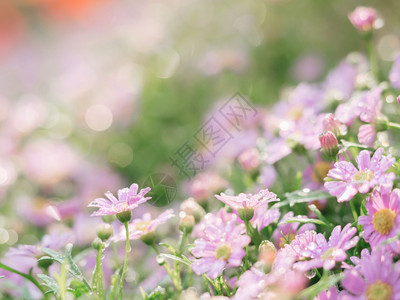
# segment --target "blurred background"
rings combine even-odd
[[[1,0],[0,8],[0,252],[17,242],[31,244],[36,242],[46,226],[57,226],[52,221],[61,219],[75,230],[84,226],[89,229],[79,234],[77,244],[91,242],[90,223],[99,221],[88,218],[87,204],[108,190],[115,191],[133,182],[142,184],[154,173],[168,173],[177,183],[183,178],[168,158],[199,129],[206,115],[212,111],[217,103],[239,92],[257,106],[267,106],[280,99],[282,88],[304,81],[318,82],[351,51],[365,51],[364,41],[346,17],[357,5],[374,6],[384,18],[385,24],[374,37],[378,55],[386,71],[390,68],[394,55],[400,52],[400,2],[387,0],[374,1],[336,0],[249,0],[245,1],[177,0],[144,1],[134,0]],[[182,200],[186,195],[179,189],[176,199]]]

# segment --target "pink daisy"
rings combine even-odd
[[[372,158],[370,158],[370,152],[366,150],[360,152],[356,159],[358,166],[358,170],[352,163],[345,161],[340,161],[335,163],[333,168],[328,173],[327,177],[335,180],[333,181],[327,181],[324,186],[330,194],[337,197],[338,202],[348,201],[359,192],[364,194],[374,187],[382,184],[391,185],[395,177],[393,173],[384,174],[394,162],[396,160],[390,156],[382,156],[384,148],[379,148],[374,154]]]
[[[224,203],[230,207],[234,210],[239,213],[239,217],[243,220],[242,212],[245,211],[250,213],[246,217],[247,221],[253,218],[254,210],[262,205],[266,204],[270,202],[279,201],[275,194],[266,189],[258,191],[258,193],[253,195],[251,194],[240,193],[238,196],[229,196],[223,193],[219,195],[215,195],[216,198]]]
[[[106,199],[102,198],[98,198],[91,202],[88,206],[91,207],[95,207],[99,208],[97,211],[93,212],[91,216],[95,216],[114,215],[119,214],[125,212],[129,212],[138,207],[138,205],[143,203],[152,198],[150,197],[143,197],[150,191],[149,187],[143,189],[142,188],[138,194],[138,185],[134,183],[129,188],[125,188],[118,190],[118,199],[109,191],[105,193]]]
[[[371,196],[367,199],[366,206],[368,214],[365,216],[359,216],[358,223],[363,226],[364,231],[363,234],[364,239],[371,245],[372,249],[374,249],[380,245],[384,241],[395,236],[400,233],[400,189],[394,189],[390,194],[390,190],[386,188],[380,188],[380,190],[374,190]],[[400,253],[400,241],[398,240],[387,245],[388,247],[397,253]]]
[[[221,275],[225,267],[228,268],[240,266],[243,258],[245,255],[245,251],[243,248],[249,244],[251,240],[249,236],[240,234],[244,231],[243,225],[236,225],[235,221],[232,220],[225,223],[211,224],[204,229],[205,234],[204,238],[196,239],[194,243],[195,247],[192,251],[193,255],[198,259],[194,260],[191,266],[194,272],[198,275],[205,273],[211,278],[214,279]]]
[[[333,269],[337,263],[346,260],[347,256],[346,251],[354,247],[359,240],[359,236],[353,237],[357,232],[357,228],[351,227],[351,224],[347,224],[342,231],[340,224],[334,228],[328,242],[325,238],[324,235],[319,233],[316,235],[315,242],[310,243],[306,249],[301,252],[304,257],[310,258],[310,260],[298,262],[294,265],[294,268],[302,272],[309,270],[322,267],[327,270]]]
[[[349,269],[344,272],[345,276],[341,283],[341,284],[345,290],[341,293],[342,299],[356,300],[369,300],[373,299],[386,300],[396,300],[400,299],[400,269],[398,263],[394,265],[391,255],[387,252],[375,251],[369,256],[362,257],[360,261],[360,267],[356,269]]]
[[[306,231],[315,230],[315,225],[310,223],[305,224],[301,227],[299,222],[293,223],[283,223],[287,220],[293,218],[294,214],[293,212],[289,212],[282,218],[281,223],[284,224],[279,224],[277,229],[273,233],[274,242],[277,249],[282,248],[288,243],[295,239],[296,235],[302,233]],[[306,216],[296,216],[302,218],[302,217],[306,218]]]
[[[153,235],[153,234],[158,226],[167,222],[171,218],[175,216],[172,209],[167,209],[167,210],[154,219],[152,219],[150,213],[144,214],[142,218],[138,219],[134,219],[131,223],[128,224],[129,236],[129,240],[135,240],[147,236]],[[117,242],[119,241],[126,240],[126,236],[125,227],[121,226],[119,233],[111,239]]]
[[[361,31],[368,31],[372,29],[374,25],[377,15],[377,14],[376,10],[370,7],[358,6],[348,17],[349,19],[355,28]]]

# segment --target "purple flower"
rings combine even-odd
[[[141,238],[146,235],[154,233],[155,229],[160,225],[165,223],[171,218],[175,216],[172,209],[168,209],[162,213],[156,218],[152,220],[150,213],[144,214],[142,218],[138,219],[134,219],[131,223],[128,224],[129,236],[129,240],[135,240]],[[126,240],[126,236],[125,227],[121,226],[119,233],[111,239],[117,242],[119,241]]]
[[[400,87],[400,55],[398,55],[395,60],[389,75],[389,79],[391,83],[394,88],[399,89]]]
[[[357,70],[355,66],[343,60],[334,70],[329,73],[325,81],[325,90],[330,94],[337,100],[346,100],[350,97],[353,92],[356,78],[357,74]]]
[[[143,197],[150,191],[149,187],[143,189],[142,188],[138,194],[138,185],[134,183],[129,188],[125,188],[118,190],[118,199],[109,191],[104,194],[109,199],[98,198],[91,202],[88,206],[91,207],[96,207],[100,209],[94,212],[93,212],[91,216],[95,216],[114,215],[125,212],[129,212],[148,200],[152,197]]]
[[[328,173],[328,177],[336,180],[327,182],[324,185],[330,194],[337,197],[338,202],[348,201],[359,192],[364,194],[374,187],[382,184],[391,185],[395,177],[393,173],[384,174],[394,162],[396,160],[390,156],[382,156],[383,152],[383,148],[379,148],[370,159],[370,152],[366,150],[361,151],[357,157],[358,170],[352,163],[345,161],[340,161],[335,163],[333,168]]]
[[[238,196],[229,196],[223,193],[219,195],[215,195],[216,198],[224,203],[233,209],[233,210],[238,211],[242,209],[253,209],[253,210],[262,205],[270,202],[279,201],[275,194],[266,189],[258,191],[258,193],[253,195],[251,194],[240,193]]]
[[[347,224],[342,231],[340,224],[334,228],[328,242],[323,235],[319,233],[316,235],[315,242],[310,243],[306,249],[302,251],[302,255],[311,259],[312,260],[297,262],[294,266],[294,268],[300,271],[305,271],[322,267],[327,270],[334,268],[337,262],[343,262],[347,257],[346,250],[353,248],[357,243],[360,237],[352,237],[357,233],[357,229],[351,226],[351,224]]]
[[[365,216],[359,216],[358,223],[363,226],[364,231],[363,236],[366,242],[370,243],[372,250],[376,248],[383,242],[390,238],[394,237],[400,233],[400,189],[394,189],[390,194],[390,190],[382,187],[380,191],[374,190],[371,196],[367,199],[366,206],[368,214]],[[400,241],[396,240],[395,242],[388,244],[388,248],[400,254]]]
[[[314,231],[306,231],[306,232],[296,235],[295,239],[289,244],[286,244],[284,248],[282,248],[277,252],[276,256],[271,273],[278,277],[283,275],[289,270],[291,270],[293,265],[296,261],[301,260],[307,258],[303,254],[303,252],[310,244],[315,242],[317,233]]]
[[[344,272],[345,276],[341,283],[341,284],[345,290],[341,293],[342,299],[366,300],[377,299],[387,300],[394,299],[392,300],[400,299],[400,266],[398,263],[394,265],[391,255],[387,252],[375,251],[369,256],[365,256],[361,258],[359,268],[355,268],[349,269]]]
[[[290,244],[295,238],[299,234],[303,233],[306,231],[315,230],[315,225],[310,223],[302,225],[298,222],[294,223],[283,223],[287,220],[293,218],[294,214],[293,212],[289,212],[282,218],[281,223],[285,224],[280,224],[273,234],[274,242],[277,249],[282,248],[288,243]],[[306,216],[296,216],[302,218],[302,217],[306,218]]]
[[[313,299],[315,300],[338,300],[339,298],[338,291],[336,287],[337,286],[332,286],[326,291],[324,291],[318,294],[318,296]]]
[[[267,275],[261,271],[254,267],[251,268],[251,269],[242,274],[237,283],[238,289],[233,299],[238,299],[236,300],[245,299],[262,299],[261,294],[266,287],[267,283]]]
[[[221,275],[225,267],[228,268],[240,266],[242,260],[245,255],[243,248],[250,243],[250,237],[246,235],[242,235],[243,229],[244,231],[243,225],[236,225],[234,220],[231,220],[225,223],[209,224],[204,230],[204,238],[196,239],[194,243],[195,247],[192,251],[193,255],[198,259],[194,260],[191,266],[194,272],[198,275],[205,273],[211,278],[214,279]]]

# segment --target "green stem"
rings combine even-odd
[[[388,124],[389,128],[398,129],[400,129],[400,124],[392,122],[389,122]]]
[[[257,230],[251,225],[250,221],[245,221],[245,224],[247,235],[251,237],[251,239],[256,246],[257,247],[259,246],[261,242],[261,238]]]
[[[8,266],[0,262],[0,268],[16,274],[21,276],[30,281],[45,295],[45,290],[43,286],[39,284],[39,282],[33,277],[27,274],[23,273]]]
[[[93,273],[92,285],[92,289],[93,293],[97,294],[98,299],[105,299],[104,288],[104,280],[102,260],[103,259],[104,251],[105,248],[103,244],[98,248],[96,256],[96,264],[95,269]]]
[[[373,42],[373,36],[372,31],[368,33],[366,37],[367,47],[368,58],[370,66],[371,72],[376,80],[379,81],[379,74],[378,61],[376,56],[375,53]]]
[[[352,212],[355,222],[358,222],[358,216],[357,209],[356,209],[354,201],[356,199],[351,199],[350,202],[350,204]]]
[[[128,266],[129,254],[131,250],[131,248],[129,238],[129,230],[128,226],[129,222],[125,222],[124,224],[126,233],[126,244],[125,255],[125,259],[122,272],[120,279],[119,290],[118,299],[122,299],[122,294],[124,282],[124,280],[127,270]]]

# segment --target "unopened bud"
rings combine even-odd
[[[345,125],[343,124],[335,118],[333,114],[327,114],[324,118],[322,122],[324,131],[330,131],[334,133],[337,137],[345,135],[347,130]]]
[[[388,120],[385,116],[381,115],[382,116],[379,116],[375,119],[373,124],[376,131],[379,132],[388,130],[389,126],[389,122]]]
[[[374,28],[374,25],[377,17],[377,13],[376,10],[370,7],[358,6],[348,17],[349,19],[355,28],[361,31],[369,31]]]
[[[334,133],[330,131],[326,131],[321,134],[319,138],[321,145],[321,147],[323,154],[330,158],[335,158],[339,152],[338,141]]]
[[[102,247],[103,243],[100,238],[96,237],[92,243],[92,247],[96,250],[98,250]]]
[[[205,210],[194,200],[195,199],[191,197],[184,201],[183,201],[180,207],[180,210],[186,213],[186,215],[192,215],[194,218],[196,223],[200,221],[203,217],[205,214]]]
[[[97,236],[103,241],[107,240],[113,233],[113,228],[110,224],[104,223],[100,225],[99,225],[97,229]]]
[[[265,240],[260,244],[259,249],[259,256],[258,260],[263,264],[265,271],[269,271],[275,259],[277,250],[276,249],[275,245],[271,242],[267,240]]]
[[[183,233],[184,229],[189,235],[191,233],[195,224],[195,218],[191,215],[186,215],[184,212],[185,216],[184,215],[180,220],[179,224],[179,228]]]
[[[156,236],[154,231],[151,231],[147,233],[146,234],[141,236],[140,238],[146,245],[150,245],[149,246],[154,244],[156,239]]]

